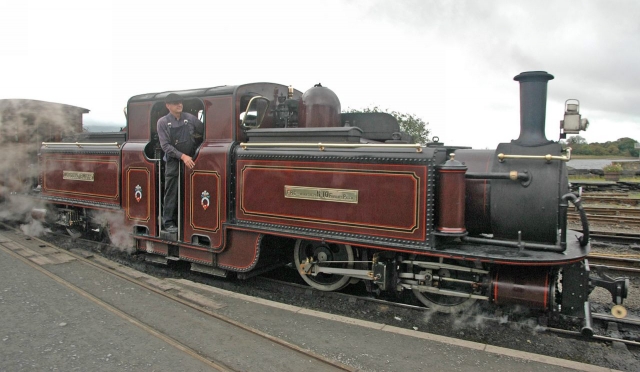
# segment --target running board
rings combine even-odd
[[[228,273],[226,270],[221,269],[214,267],[195,263],[191,263],[191,271],[199,272],[202,273],[216,276],[226,278]]]
[[[284,264],[282,263],[279,263],[267,266],[266,266],[259,269],[253,270],[249,272],[238,273],[236,278],[243,280],[251,278],[262,274],[280,267],[284,266]]]
[[[167,265],[167,257],[153,254],[145,254],[144,259],[148,262],[154,263],[156,264]]]

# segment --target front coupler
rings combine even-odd
[[[627,297],[629,285],[629,279],[624,277],[612,278],[605,274],[593,274],[592,276],[587,260],[564,267],[562,273],[562,289],[561,314],[568,316],[582,318],[583,320],[582,334],[589,337],[593,335],[592,324],[592,319],[588,297],[593,288],[598,287],[602,287],[606,289],[611,293],[613,302],[618,305],[622,304],[623,300]]]

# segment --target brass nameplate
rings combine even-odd
[[[63,179],[67,180],[84,181],[94,182],[94,172],[87,172],[67,171],[63,171]]]
[[[285,198],[289,198],[311,200],[325,201],[358,204],[358,190],[333,189],[329,188],[306,187],[285,185],[284,188],[284,194]]]

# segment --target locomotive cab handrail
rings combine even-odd
[[[78,147],[78,148],[96,146],[114,146],[120,149],[121,145],[117,143],[119,142],[99,143],[90,143],[70,142],[42,142],[42,145],[46,147],[53,146],[65,146],[74,145]]]

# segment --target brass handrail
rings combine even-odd
[[[321,151],[325,151],[326,148],[405,148],[416,149],[416,152],[421,153],[423,149],[422,145],[418,144],[356,144],[322,143],[240,143],[240,146],[245,150],[250,147],[295,147],[312,148],[316,147]]]
[[[506,155],[500,152],[497,156],[500,162],[504,162],[505,159],[537,159],[544,160],[550,162],[553,160],[567,161],[571,160],[571,148],[566,149],[567,156],[553,156],[550,154],[537,156],[535,155]]]
[[[63,146],[74,145],[80,148],[84,147],[99,146],[115,146],[120,149],[120,145],[116,142],[102,143],[91,143],[69,142],[42,142],[42,145],[46,147],[53,146]]]

